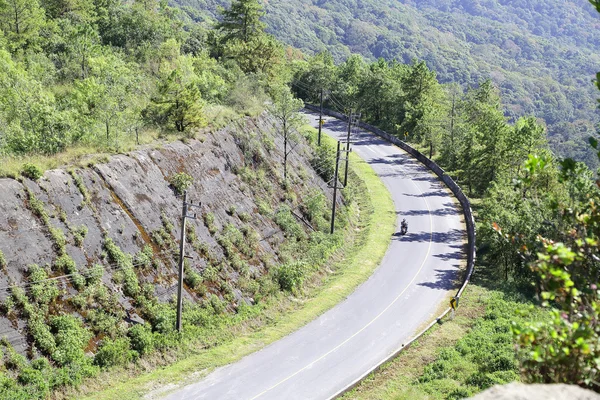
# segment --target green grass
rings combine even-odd
[[[333,255],[329,267],[333,274],[313,277],[302,297],[298,299],[288,295],[280,295],[265,306],[260,315],[226,328],[229,332],[216,332],[215,335],[222,335],[231,338],[212,348],[200,348],[192,341],[183,345],[169,356],[155,355],[163,360],[145,359],[128,368],[112,369],[84,385],[84,390],[63,393],[68,397],[82,398],[85,391],[89,392],[87,399],[138,399],[154,389],[198,379],[218,367],[235,361],[299,329],[346,298],[356,287],[369,278],[384,256],[395,228],[396,218],[394,207],[390,194],[370,166],[351,153],[352,173],[365,184],[358,203],[361,207],[357,212],[361,217],[359,224],[362,228],[358,233],[356,225],[347,227],[347,235],[355,237],[348,244]],[[155,364],[170,364],[162,369],[155,369]],[[332,144],[334,140],[326,137],[327,143]]]
[[[398,356],[367,377],[355,388],[341,398],[347,400],[379,399],[383,400],[458,399],[469,397],[496,384],[502,384],[519,380],[519,370],[510,327],[512,322],[525,319],[537,318],[541,310],[530,308],[530,303],[522,296],[511,290],[495,290],[475,282],[466,289],[454,319],[448,317]]]

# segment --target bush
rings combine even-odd
[[[136,353],[130,350],[130,342],[129,338],[121,338],[114,340],[104,340],[98,351],[94,358],[94,363],[103,368],[114,366],[124,365],[130,362],[135,357]]]
[[[0,269],[5,270],[6,270],[8,264],[7,263],[4,253],[0,250]]]
[[[50,328],[45,322],[43,317],[38,314],[34,314],[28,321],[29,332],[33,338],[36,345],[41,351],[48,355],[52,355],[56,349],[56,342],[54,336],[50,330]]]
[[[129,336],[132,349],[136,351],[141,355],[144,355],[152,352],[154,348],[154,339],[153,334],[149,326],[143,325],[135,325],[129,329],[128,336]]]
[[[38,167],[33,164],[28,163],[24,164],[21,171],[21,175],[35,181],[39,180],[43,175],[43,171]]]
[[[48,274],[44,269],[35,264],[29,265],[29,274],[28,279],[31,284],[31,295],[34,301],[40,304],[49,304],[59,295],[59,291],[55,281],[46,281]]]
[[[37,370],[32,368],[26,368],[18,375],[18,381],[20,384],[30,386],[36,393],[39,398],[45,398],[48,393],[50,388],[47,378],[42,371]]]
[[[53,317],[50,324],[54,335],[57,346],[51,357],[60,365],[65,365],[85,358],[84,351],[88,344],[92,336],[90,332],[85,328],[80,320],[73,316],[69,315],[62,315]]]
[[[211,234],[214,234],[217,230],[216,226],[215,225],[215,219],[214,214],[209,212],[210,213],[204,213],[203,216],[203,220],[205,225]]]
[[[74,228],[73,235],[74,241],[76,246],[81,248],[83,245],[84,240],[88,233],[88,228],[84,225],[83,225],[79,227],[75,229]]]
[[[306,273],[306,266],[304,263],[296,261],[296,262],[289,263],[282,265],[277,269],[276,274],[276,278],[278,283],[282,290],[293,292],[302,286]]]
[[[193,178],[186,173],[182,172],[176,174],[169,178],[169,182],[174,189],[177,194],[181,195],[191,186],[193,182]]]
[[[143,249],[135,255],[135,264],[140,268],[145,268],[149,267],[152,263],[153,257],[153,251],[151,246],[149,245],[145,245]]]
[[[287,237],[294,237],[298,239],[303,238],[306,234],[298,223],[296,219],[292,214],[291,209],[286,205],[282,205],[277,211],[274,218],[275,223],[281,228]]]

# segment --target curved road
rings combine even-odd
[[[432,320],[441,303],[448,299],[448,291],[454,289],[460,266],[464,257],[465,228],[461,212],[448,189],[427,169],[398,148],[367,132],[361,131],[353,136],[353,151],[370,164],[386,185],[393,197],[398,217],[398,232],[401,219],[406,217],[410,229],[406,236],[395,235],[381,264],[372,277],[344,301],[298,331],[231,365],[218,369],[198,383],[190,385],[168,395],[166,399],[287,399],[330,399],[399,349],[405,343],[426,323]],[[324,131],[335,138],[346,138],[346,123],[328,118]],[[307,113],[313,125],[317,126],[318,115]]]

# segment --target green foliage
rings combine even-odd
[[[106,250],[111,261],[117,264],[120,269],[118,273],[123,283],[123,290],[126,295],[135,298],[140,290],[138,278],[134,269],[131,255],[125,254],[110,238],[106,238],[104,242],[104,247]]]
[[[158,95],[152,99],[150,106],[145,111],[146,117],[162,125],[171,126],[179,132],[189,132],[190,129],[202,127],[207,124],[203,112],[205,104],[202,99],[201,94],[195,81],[196,77],[189,59],[187,58],[182,58],[183,64],[178,68],[164,75],[158,86]]]
[[[84,199],[84,203],[89,203],[90,201],[90,196],[82,177],[75,172],[73,169],[69,170],[69,174],[71,175],[76,186],[80,192]]]
[[[73,316],[69,315],[53,316],[50,321],[50,326],[56,342],[56,348],[52,354],[52,359],[61,365],[66,365],[71,363],[78,362],[85,358],[84,350],[92,336],[90,332],[85,328],[80,320]]]
[[[27,163],[25,164],[24,164],[21,171],[21,175],[22,175],[28,178],[36,181],[40,179],[43,175],[43,171],[37,166],[33,164]]]
[[[103,342],[94,358],[94,363],[103,368],[114,366],[125,365],[131,361],[132,361],[136,353],[130,350],[130,342],[129,338],[120,338],[113,340],[105,340]]]
[[[274,218],[275,223],[280,227],[287,237],[290,237],[300,239],[304,237],[305,233],[301,226],[293,215],[290,207],[286,205],[280,206],[275,215]]]
[[[527,378],[531,381],[545,383],[572,383],[599,391],[598,378],[600,374],[598,367],[600,335],[598,327],[600,311],[600,290],[596,283],[590,283],[589,276],[598,274],[596,263],[589,257],[598,253],[597,230],[593,237],[586,237],[585,233],[579,232],[580,236],[571,242],[572,248],[564,244],[546,241],[544,250],[539,255],[539,260],[531,265],[540,278],[544,305],[551,310],[551,315],[546,321],[515,325],[514,330],[522,349],[521,354]],[[592,214],[583,218],[582,227],[600,217],[595,205],[591,205]]]
[[[152,247],[149,245],[145,245],[143,249],[135,255],[135,263],[138,268],[146,268],[151,266],[153,258],[154,257]]]
[[[143,325],[138,324],[131,327],[128,332],[128,336],[130,339],[131,344],[131,348],[136,351],[139,355],[143,355],[148,354],[152,352],[154,348],[154,338],[150,327]]]
[[[205,225],[211,234],[215,234],[217,230],[217,228],[215,224],[215,218],[213,213],[209,212],[207,213],[203,213],[203,220]]]
[[[595,130],[594,95],[589,81],[596,71],[597,42],[591,38],[597,18],[592,7],[584,1],[570,0],[560,4],[534,0],[523,2],[475,2],[470,0],[444,1],[383,1],[367,0],[360,3],[341,1],[313,2],[309,7],[301,0],[292,0],[284,2],[270,2],[265,5],[266,13],[263,20],[278,39],[311,55],[326,50],[331,53],[320,58],[318,70],[302,79],[313,92],[313,103],[317,100],[319,88],[331,89],[328,68],[334,60],[338,62],[348,59],[352,53],[358,53],[371,61],[379,59],[409,63],[414,59],[424,60],[442,82],[456,82],[466,87],[491,77],[501,90],[507,116],[514,120],[523,115],[534,115],[545,120],[554,150],[562,157],[569,156],[585,162],[593,169],[599,164],[594,155],[583,143]],[[374,93],[392,91],[387,80],[373,79],[370,90]],[[216,16],[219,2],[202,5],[202,10]],[[570,29],[560,29],[568,17],[577,20]],[[177,0],[178,4],[198,7],[198,3],[188,0]],[[575,71],[565,78],[564,70]],[[558,54],[568,55],[556,62]],[[345,107],[349,105],[335,94]]]
[[[307,271],[306,265],[302,262],[292,262],[280,266],[277,270],[275,275],[278,283],[282,290],[285,290],[290,292],[294,292],[301,287],[305,278]]]
[[[6,271],[8,264],[5,257],[4,253],[0,250],[0,269]]]
[[[217,24],[216,28],[225,31],[224,39],[227,41],[233,39],[237,39],[244,42],[247,42],[254,38],[262,35],[266,25],[259,20],[264,16],[264,12],[260,3],[255,0],[237,0],[232,3],[230,8],[221,11],[222,17],[222,21]]]
[[[39,304],[49,304],[59,295],[59,291],[55,281],[48,281],[48,274],[44,269],[35,264],[33,264],[28,267],[29,274],[28,279],[31,285],[31,295],[34,301]]]
[[[192,177],[188,174],[184,172],[176,174],[169,178],[169,182],[175,190],[177,194],[181,195],[192,185],[194,181]]]
[[[74,242],[76,246],[81,248],[83,245],[85,237],[87,236],[88,230],[87,226],[83,225],[81,225],[73,230],[73,234]]]

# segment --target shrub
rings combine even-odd
[[[301,227],[298,223],[296,219],[292,214],[291,209],[286,205],[282,205],[278,210],[274,218],[275,223],[280,227],[287,237],[294,237],[299,239],[304,237],[305,233]]]
[[[302,286],[306,273],[306,266],[304,263],[296,261],[296,262],[287,263],[279,267],[276,272],[276,278],[278,283],[282,290],[293,292]]]
[[[178,195],[182,195],[193,183],[193,178],[186,173],[182,172],[174,175],[169,179],[170,184]]]
[[[31,368],[26,368],[18,375],[18,382],[23,385],[29,386],[28,391],[34,391],[39,398],[45,398],[47,394],[49,394],[50,387],[47,379],[48,377],[42,371]]]
[[[268,203],[264,201],[259,200],[257,203],[259,213],[264,216],[268,216],[272,214],[272,209]]]
[[[251,216],[250,214],[246,212],[243,212],[238,215],[241,221],[245,223],[247,223],[251,220]]]
[[[154,341],[153,334],[149,326],[145,325],[135,325],[129,329],[128,335],[130,339],[132,349],[136,351],[141,355],[147,354],[153,351],[154,347]]]
[[[213,310],[215,315],[219,315],[224,313],[225,311],[225,305],[223,301],[217,296],[213,293],[210,297],[209,303]]]
[[[152,263],[153,255],[153,251],[151,246],[149,245],[145,245],[143,249],[135,255],[135,263],[138,267],[145,268],[149,267]]]
[[[39,180],[43,175],[43,172],[40,168],[33,164],[27,163],[25,163],[22,168],[21,173],[24,177],[26,177],[35,181]]]
[[[176,311],[170,304],[158,303],[150,303],[148,307],[145,311],[146,316],[155,331],[163,334],[167,334],[173,331],[175,327]]]
[[[186,270],[185,275],[185,281],[187,285],[191,288],[195,290],[196,289],[203,283],[203,279],[201,275],[197,272],[191,268]]]
[[[48,355],[52,355],[56,349],[56,342],[54,336],[51,331],[49,326],[45,322],[42,316],[36,313],[32,315],[28,322],[28,326],[30,334],[33,338],[36,345],[41,351]]]
[[[63,231],[59,228],[57,228],[49,226],[48,228],[50,233],[50,235],[53,241],[58,254],[62,255],[66,254],[66,238]]]
[[[130,350],[130,342],[129,338],[121,338],[113,340],[104,340],[98,351],[94,358],[94,363],[102,368],[106,368],[112,366],[124,365],[130,362],[135,356],[135,352]]]
[[[0,269],[5,270],[6,270],[7,266],[7,262],[4,254],[0,249]]]
[[[160,218],[163,226],[168,233],[172,233],[174,226],[170,219],[169,218],[164,211],[161,211],[161,215]]]
[[[121,322],[124,315],[114,315],[116,310],[92,309],[88,312],[86,320],[95,333],[100,334],[104,334],[110,338],[114,338],[125,332],[124,331]],[[117,313],[121,314],[125,313]]]
[[[135,297],[139,292],[140,288],[137,276],[133,268],[132,257],[124,252],[108,237],[105,241],[104,246],[108,254],[109,259],[117,264],[117,266],[121,268],[120,272],[123,282],[123,290],[126,295],[130,297]]]
[[[86,282],[88,286],[90,286],[98,284],[101,280],[104,274],[104,267],[100,265],[94,265],[93,267],[86,271],[85,278],[86,276]]]
[[[83,244],[84,240],[88,233],[88,228],[84,225],[83,225],[79,227],[75,229],[74,228],[73,235],[74,241],[76,246],[81,248]]]
[[[33,300],[39,304],[48,304],[54,300],[59,295],[59,291],[55,281],[44,281],[49,278],[47,272],[42,268],[35,264],[33,264],[28,267],[29,271],[28,279],[31,284],[31,290],[30,290]]]
[[[82,178],[73,170],[69,170],[69,174],[71,175],[76,186],[80,192],[84,199],[84,203],[89,203],[90,201],[90,196],[88,191]]]
[[[80,320],[71,315],[60,315],[52,318],[50,323],[56,343],[56,349],[51,356],[58,364],[65,365],[85,358],[84,350],[92,336],[90,332],[85,328]]]
[[[209,212],[210,213],[204,213],[203,216],[204,223],[207,228],[211,234],[214,234],[217,230],[215,223],[215,219],[214,214]]]

